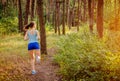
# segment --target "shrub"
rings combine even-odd
[[[17,21],[18,21],[16,17],[13,18],[9,17],[11,18],[7,17],[9,18],[4,18],[0,20],[0,34],[2,35],[5,34],[3,35],[7,34],[16,33],[18,32],[18,26]]]
[[[73,34],[62,37],[60,41],[57,42],[59,51],[58,54],[56,54],[54,58],[54,62],[58,64],[60,67],[59,73],[63,76],[63,80],[72,81],[107,81],[120,80],[118,72],[120,72],[119,68],[120,66],[120,64],[118,65],[120,57],[120,55],[116,55],[109,49],[108,48],[106,44],[106,41],[99,39],[94,35],[92,35],[85,30],[85,33],[84,30],[81,30],[79,34]]]

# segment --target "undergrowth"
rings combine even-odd
[[[108,34],[108,30],[106,35],[104,35],[103,39],[99,39],[95,34],[90,34],[89,31],[84,28],[82,30],[82,27],[79,33],[70,34],[62,37],[61,37],[60,41],[57,42],[57,47],[59,50],[58,54],[56,54],[54,58],[54,62],[58,64],[60,66],[59,73],[63,77],[63,81],[119,81],[120,79],[120,56],[119,46],[118,44],[114,44],[117,43],[119,41],[114,37],[113,41],[112,39],[113,37],[108,35]],[[109,33],[109,34],[113,34],[114,33]],[[117,38],[119,35],[118,33]],[[115,41],[114,39],[116,39],[116,42]]]
[[[29,70],[26,70],[28,62],[27,47],[27,42],[24,41],[22,36],[17,34],[18,35],[8,36],[0,37],[1,41],[0,39],[0,81],[29,81],[25,76],[25,71],[28,71],[29,73]]]

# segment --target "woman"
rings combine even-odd
[[[40,62],[41,57],[40,56],[40,46],[38,42],[38,39],[40,39],[40,36],[38,30],[36,30],[36,26],[35,22],[30,22],[29,24],[24,27],[24,29],[26,32],[24,38],[24,40],[28,40],[28,51],[30,56],[30,60],[32,68],[32,74],[36,74],[35,65],[35,53],[36,55],[36,61]]]

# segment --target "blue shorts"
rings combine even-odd
[[[34,43],[29,43],[28,46],[28,50],[31,50],[40,49],[40,46],[38,42],[32,42]]]

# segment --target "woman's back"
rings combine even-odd
[[[28,30],[27,32],[29,43],[36,42],[38,42],[37,36],[37,32],[39,31],[36,30]]]

